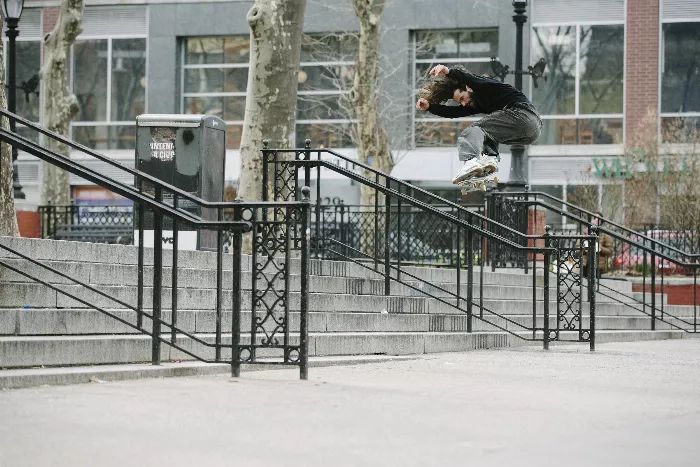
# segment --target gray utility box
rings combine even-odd
[[[226,139],[226,125],[219,117],[204,115],[185,115],[145,114],[137,117],[135,168],[206,201],[222,201],[224,188]],[[197,231],[188,225],[178,224],[178,249],[216,249],[216,231]],[[204,209],[188,200],[179,198],[178,207],[183,208],[207,220],[217,220],[216,209]],[[144,246],[153,247],[153,213],[148,209],[145,214],[144,229]],[[172,249],[172,218],[163,217],[163,247]],[[152,183],[144,182],[141,191],[154,195],[155,191]],[[162,199],[172,205],[173,194],[164,190]],[[135,243],[138,244],[138,216],[135,216]]]

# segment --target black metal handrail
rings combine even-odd
[[[679,251],[660,242],[654,242],[650,245],[645,245],[649,238],[628,229],[632,236],[641,238],[641,242],[611,229],[605,227],[605,223],[596,226],[589,220],[576,215],[563,209],[535,198],[517,200],[513,203],[525,206],[539,206],[588,228],[595,226],[600,233],[599,239],[605,234],[627,246],[629,251],[633,247],[644,252],[641,264],[636,263],[632,266],[642,266],[642,301],[634,297],[634,291],[629,295],[607,286],[601,281],[597,281],[597,291],[602,295],[618,303],[638,311],[651,318],[651,329],[656,330],[656,321],[664,322],[676,329],[691,333],[698,333],[697,296],[697,275],[700,263],[694,262],[681,261],[663,252],[664,249]],[[664,261],[687,268],[692,269],[693,281],[693,322],[668,312],[665,308],[663,299],[659,308],[656,304],[657,276],[656,258],[661,259],[661,294],[663,298],[665,285],[664,281],[665,277]],[[646,301],[647,275],[650,274],[651,304]],[[522,196],[531,192],[501,193],[497,196]],[[632,303],[619,300],[611,292],[627,297]],[[676,324],[681,323],[693,329],[688,329]],[[651,260],[651,265],[647,264],[647,254]],[[601,288],[606,289],[609,293],[603,292]],[[641,305],[641,309],[632,305]],[[668,320],[667,316],[676,321]],[[647,312],[647,306],[651,311]]]
[[[125,166],[0,108],[0,115],[20,121],[38,132],[127,172],[135,177],[136,188],[115,180],[83,165],[77,160],[64,157],[14,132],[0,128],[0,141],[8,143],[60,168],[127,198],[138,206],[139,223],[137,306],[126,307],[137,312],[135,328],[152,336],[152,363],[157,366],[161,360],[161,324],[171,329],[170,345],[181,350],[176,343],[178,335],[187,336],[198,344],[215,348],[215,362],[222,362],[222,349],[229,347],[222,342],[224,231],[231,234],[233,247],[232,284],[233,303],[231,372],[238,377],[242,363],[259,363],[257,349],[277,349],[283,352],[282,361],[265,360],[265,364],[299,365],[302,379],[308,378],[308,329],[307,320],[309,297],[309,244],[307,235],[310,205],[308,187],[302,188],[302,200],[298,202],[208,202],[142,172]],[[181,225],[193,226],[201,235],[211,231],[216,232],[216,327],[214,344],[209,344],[177,327],[179,230]],[[241,254],[243,233],[251,232],[253,253],[251,302],[252,311],[250,344],[241,344]],[[301,319],[298,344],[291,343],[289,321],[289,286],[290,258],[294,250],[300,251],[302,276],[301,281]],[[162,238],[164,216],[172,219],[172,325],[162,319],[163,242]],[[153,213],[154,246],[153,251],[153,302],[151,315],[144,311],[144,223],[146,208]],[[216,220],[204,219],[180,207],[180,199],[189,200],[203,208],[214,209]],[[1,265],[54,289],[112,317],[111,313],[55,286],[22,272],[3,261]],[[285,296],[264,311],[267,318],[260,323],[255,317],[257,309],[268,293]],[[102,297],[106,295],[87,284],[70,279]],[[153,184],[153,194],[142,192],[144,180]],[[143,317],[153,320],[150,333],[143,328]],[[279,255],[286,259],[282,269],[274,263]],[[172,193],[172,205],[164,201],[163,192]],[[186,350],[188,355],[203,361],[213,361]],[[274,277],[268,278],[265,274],[272,267],[275,271]],[[25,256],[23,258],[50,270],[52,269]],[[273,329],[268,329],[267,321],[276,323]],[[127,304],[116,300],[122,307]],[[277,337],[284,334],[283,342]]]
[[[558,339],[561,331],[574,330],[573,326],[560,330],[561,317],[568,313],[572,316],[571,321],[579,324],[579,340],[590,343],[591,351],[595,346],[595,294],[589,296],[591,323],[591,329],[581,330],[582,303],[574,310],[571,306],[557,314],[556,331],[549,330],[549,270],[544,268],[543,310],[544,314],[543,326],[537,325],[537,259],[540,254],[548,266],[551,256],[561,261],[574,255],[581,257],[583,248],[595,248],[595,229],[587,236],[573,236],[573,241],[587,239],[590,246],[565,249],[557,242],[552,246],[549,231],[541,236],[525,235],[514,229],[398,180],[376,170],[327,150],[312,150],[318,154],[317,160],[312,158],[308,141],[305,149],[287,150],[263,149],[263,197],[267,198],[271,193],[273,199],[295,199],[299,179],[305,185],[310,185],[312,168],[316,170],[316,220],[321,218],[320,192],[322,167],[373,190],[375,203],[368,207],[374,211],[374,235],[363,251],[338,239],[328,238],[328,232],[322,232],[317,221],[314,226],[314,250],[317,255],[322,251],[331,253],[333,258],[341,258],[384,276],[384,295],[391,295],[392,281],[413,289],[441,303],[466,314],[466,331],[472,333],[472,319],[476,318],[500,330],[527,341],[542,341],[545,349],[549,348],[549,341]],[[402,206],[411,207],[450,223],[454,227],[458,256],[456,270],[458,284],[456,294],[407,270],[402,258],[400,239],[397,254],[392,258],[389,245],[391,221],[396,213],[396,232],[402,233],[401,213]],[[510,247],[517,253],[532,258],[532,326],[527,326],[484,306],[484,255],[487,251],[486,242],[498,243]],[[351,165],[363,168],[374,174],[373,180],[321,158],[323,152],[340,157]],[[582,289],[583,280],[580,274],[572,274],[561,295],[557,294],[557,301],[564,301],[575,288]],[[401,191],[414,193],[413,189],[455,209],[454,215]],[[495,225],[503,231],[515,234],[523,241],[532,241],[532,246],[524,245],[498,235],[490,230]],[[475,245],[479,252],[479,301],[473,297],[474,287]],[[462,268],[467,271],[467,291],[465,296],[460,292]],[[385,217],[383,233],[381,233],[378,219],[380,211]],[[447,298],[429,292],[431,288],[446,294]],[[589,285],[595,284],[595,275],[589,275]],[[492,316],[506,324],[502,325],[491,320]],[[461,252],[465,252],[465,264],[460,260]],[[473,311],[473,305],[479,308],[478,314]],[[380,195],[384,197],[384,202],[379,203]],[[284,156],[294,154],[293,160]],[[509,329],[508,325],[514,326],[517,330]]]
[[[369,184],[373,187],[380,186],[379,177],[387,182],[384,186],[391,184],[399,186],[398,192],[395,190],[396,194],[406,200],[412,199],[417,203],[425,207],[435,205],[419,202],[414,194],[418,193],[437,202],[438,204],[451,207],[459,211],[470,211],[463,206],[443,198],[399,179],[393,177],[370,166],[344,156],[330,149],[310,149],[310,140],[307,140],[304,152],[306,159],[294,161],[301,167],[306,166],[313,168],[317,166],[327,168],[342,174],[351,179],[364,184]],[[355,174],[351,171],[345,170],[338,166],[321,159],[323,152],[344,161],[351,166],[363,169],[375,175],[377,182]],[[513,234],[525,240],[543,239],[541,236],[529,235],[519,231],[507,225],[502,225],[480,214],[473,213],[477,220],[481,220]],[[268,149],[266,140],[263,151],[274,151],[279,153],[300,154],[300,149]],[[411,197],[401,194],[401,186],[412,193]],[[263,185],[267,183],[267,173],[263,172]],[[314,151],[317,155],[317,161],[311,160],[311,155]]]
[[[539,195],[558,203],[576,210],[590,217],[585,223],[592,225],[592,219],[598,219],[603,223],[614,227],[631,235],[638,236],[648,242],[659,245],[661,247],[680,254],[690,258],[699,258],[700,254],[692,253],[688,253],[631,229],[578,206],[545,192],[531,191],[523,192],[508,192],[502,193],[494,192],[490,194],[493,196],[525,196],[527,200],[530,196],[534,196],[536,200]],[[569,212],[563,210],[561,212]]]

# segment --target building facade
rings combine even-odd
[[[632,143],[650,112],[657,115],[654,128],[666,144],[681,144],[683,131],[667,132],[664,127],[691,129],[700,121],[700,0],[530,0],[523,44],[525,67],[544,57],[547,61],[546,80],[524,79],[524,90],[541,112],[545,124],[540,140],[528,149],[528,181],[533,188],[564,197],[581,185],[593,186],[602,205],[608,190],[620,189],[603,175]],[[247,13],[253,2],[229,0],[95,0],[86,2],[82,33],[71,50],[71,85],[82,109],[71,126],[72,138],[126,164],[134,164],[135,116],[144,113],[202,113],[218,115],[228,123],[226,179],[235,183],[239,170],[238,149],[244,115],[249,52]],[[394,175],[455,199],[459,194],[449,182],[459,167],[455,147],[458,134],[476,118],[445,120],[414,110],[415,97],[433,64],[462,65],[478,74],[491,74],[491,57],[513,68],[515,56],[515,30],[511,0],[395,0],[387,3],[382,41],[382,106],[397,161]],[[352,121],[346,109],[345,96],[352,79],[358,27],[349,0],[326,0],[307,4],[299,75],[296,145],[310,138],[314,147],[324,146],[356,158],[352,142]],[[28,79],[41,67],[42,37],[56,25],[58,2],[50,0],[27,0],[18,38],[18,83]],[[19,177],[29,201],[39,202],[40,164],[29,155],[20,155]],[[323,196],[349,205],[359,200],[359,187],[337,183]],[[18,96],[18,113],[40,122],[40,95]],[[110,196],[74,177],[74,198],[92,201]],[[502,147],[501,179],[507,180],[510,158],[508,147]]]

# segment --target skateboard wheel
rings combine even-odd
[[[494,177],[493,180],[494,183],[498,184],[499,182],[499,181],[498,177]]]

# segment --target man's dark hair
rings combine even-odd
[[[419,97],[427,100],[431,104],[440,104],[453,98],[455,89],[465,90],[466,86],[447,76],[440,76],[427,82],[419,93]],[[465,68],[461,66],[456,66],[452,68],[455,68],[467,73]]]

